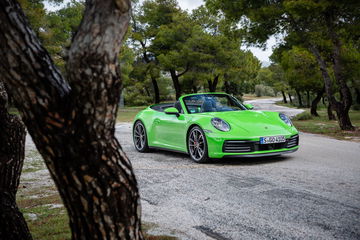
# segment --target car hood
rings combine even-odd
[[[242,134],[246,133],[252,136],[264,136],[280,134],[283,135],[291,134],[291,127],[282,122],[282,120],[278,117],[278,113],[274,112],[252,111],[248,111],[235,111],[221,112],[217,112],[205,113],[210,117],[217,117],[222,119],[229,123],[231,127],[231,132],[236,133]]]

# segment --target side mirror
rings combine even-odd
[[[164,110],[165,114],[174,115],[178,116],[176,117],[180,116],[178,109],[177,109],[174,107],[169,107],[171,108],[167,108]]]
[[[255,107],[251,104],[244,104],[245,107],[249,110],[253,110],[254,108]]]

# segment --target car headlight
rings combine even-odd
[[[231,129],[229,124],[225,121],[219,118],[212,118],[211,121],[212,125],[217,129],[221,131],[228,132],[226,131],[230,131],[230,129]]]
[[[293,125],[289,117],[286,115],[282,113],[279,113],[279,116],[282,121],[284,121],[287,125],[292,126]]]

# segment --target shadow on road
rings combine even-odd
[[[292,160],[293,158],[292,156],[286,155],[281,155],[277,156],[262,157],[240,158],[232,158],[216,159],[212,159],[207,163],[204,164],[204,166],[209,165],[217,165],[221,166],[230,165],[240,165],[245,166],[271,164],[279,162],[288,161]],[[173,159],[168,161],[173,161],[175,158],[177,162],[181,161],[185,161],[190,163],[199,164],[194,162],[193,162],[188,154],[175,152],[164,150],[152,149],[150,153],[150,154],[154,154],[161,155],[165,157],[167,157]],[[158,160],[155,157],[154,160]]]
[[[228,165],[241,165],[245,166],[271,164],[279,162],[288,161],[292,160],[294,158],[291,156],[272,156],[270,157],[248,158],[234,158],[218,159],[214,159],[209,162],[209,163],[217,165],[223,165],[221,166]]]

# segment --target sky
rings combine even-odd
[[[253,47],[242,46],[241,49],[245,50],[249,50],[264,64],[262,65],[267,65],[270,61],[269,57],[271,56],[272,52],[272,48],[276,45],[276,41],[275,37],[271,37],[267,42],[267,46],[265,50],[259,48]],[[177,0],[179,4],[180,7],[185,10],[185,9],[190,11],[198,7],[203,4],[204,4],[203,0]],[[48,10],[53,11],[57,9],[57,8],[45,3],[45,6]],[[69,0],[65,0],[66,3]]]

